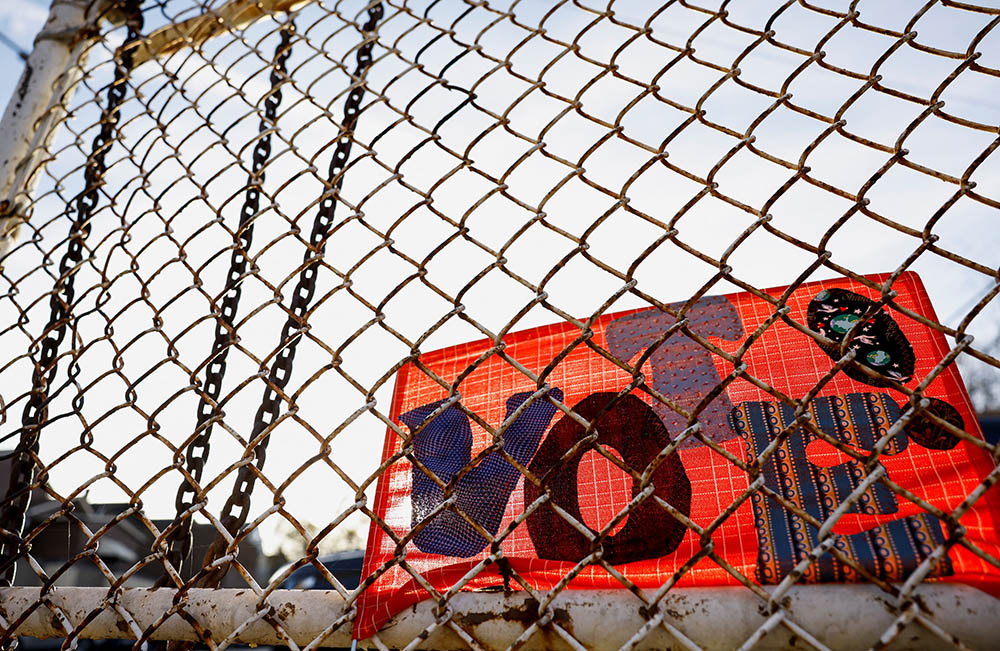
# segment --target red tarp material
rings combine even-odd
[[[382,568],[399,555],[396,542],[373,522],[362,571],[378,578],[360,595],[354,637],[367,638],[403,609],[430,596],[422,583],[444,593],[492,552],[477,528],[450,509],[437,511],[445,491],[414,460],[452,487],[456,507],[494,536],[544,493],[512,461],[546,482],[554,502],[594,532],[607,525],[636,495],[632,478],[587,444],[560,464],[560,459],[585,433],[585,426],[545,399],[528,400],[539,388],[513,363],[496,354],[484,355],[493,345],[485,339],[424,354],[418,361],[447,385],[457,382],[462,405],[495,429],[510,419],[503,436],[505,455],[487,448],[495,441],[474,419],[448,401],[449,390],[411,363],[399,370],[390,417],[412,441],[388,429],[373,510],[400,539],[411,534],[415,523],[428,519],[405,544],[405,563]],[[640,589],[659,589],[685,562],[695,561],[676,583],[678,587],[738,584],[722,562],[751,581],[776,585],[817,545],[820,524],[869,476],[863,464],[797,422],[794,410],[741,376],[728,385],[698,416],[703,434],[739,460],[750,462],[777,438],[783,438],[761,468],[762,488],[740,502],[751,481],[745,471],[692,435],[651,471],[655,494],[703,528],[733,509],[710,534],[713,556],[706,555],[703,541],[649,496],[613,527],[603,546],[603,559]],[[677,331],[649,353],[675,320],[657,309],[605,315],[594,323],[588,345],[578,328],[565,322],[506,335],[502,354],[535,374],[543,375],[551,396],[587,420],[597,419],[598,442],[640,474],[685,429],[687,420],[638,388],[607,409],[613,397],[627,388],[634,378],[594,349],[641,366],[648,389],[689,412],[733,371],[732,364]],[[914,419],[887,438],[890,426],[905,414],[909,400],[886,377],[915,389],[949,351],[945,336],[898,310],[885,308],[852,334],[857,358],[869,372],[851,365],[821,386],[804,415],[835,442],[865,454],[881,443],[879,464],[870,469],[950,515],[994,469],[984,449],[953,436],[927,419]],[[875,481],[835,525],[837,551],[870,574],[894,583],[907,579],[949,534],[947,524]],[[463,585],[466,590],[502,585],[512,573],[540,591],[553,588],[591,551],[588,539],[544,503],[498,545],[509,565],[491,563]],[[819,384],[840,356],[836,346],[824,346],[778,318],[743,355],[748,374],[790,398],[802,399]],[[840,342],[880,295],[859,282],[841,279],[803,284],[788,298],[789,318]],[[689,329],[730,354],[775,314],[773,304],[749,293],[703,298],[686,313]],[[955,365],[951,363],[924,391],[937,415],[980,437],[982,433]],[[958,543],[926,576],[966,583],[1000,596],[1000,571]],[[960,518],[967,541],[998,558],[996,490],[990,490]],[[907,272],[892,285],[899,306],[931,321],[937,320],[918,276]],[[858,570],[826,553],[810,566],[799,582],[864,581]],[[589,565],[570,582],[569,588],[614,588],[623,585],[603,567]],[[779,298],[785,287],[766,292]],[[869,277],[881,285],[887,275]]]

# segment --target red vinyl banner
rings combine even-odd
[[[819,527],[849,500],[833,527],[832,548],[810,564],[798,582],[903,581],[913,575],[966,583],[1000,596],[1000,572],[972,550],[999,557],[995,489],[969,504],[967,499],[995,469],[988,451],[919,414],[908,416],[910,397],[896,388],[916,390],[950,350],[944,336],[920,320],[937,321],[919,277],[906,272],[893,283],[895,308],[877,306],[882,294],[865,283],[841,279],[802,284],[789,295],[783,319],[774,305],[788,288],[767,290],[767,298],[747,293],[702,298],[683,311],[688,336],[669,313],[654,308],[601,316],[586,334],[569,322],[505,335],[502,350],[486,339],[428,353],[399,370],[390,415],[397,428],[387,431],[374,509],[363,573],[377,578],[359,595],[355,638],[369,637],[401,610],[461,582],[464,590],[501,586],[549,590],[572,574],[568,588],[616,588],[624,583],[601,564],[577,565],[599,548],[601,561],[640,589],[656,589],[671,581],[678,587],[779,583],[823,541]],[[934,415],[981,439],[982,433],[955,365],[950,363],[921,391]],[[734,356],[749,339],[753,341],[741,358],[747,369],[733,379],[734,363],[712,349]],[[844,349],[854,349],[856,361],[831,374]],[[610,526],[598,547],[584,531],[596,534]],[[629,372],[613,360],[640,366],[641,376]],[[890,487],[899,486],[930,506],[919,504]],[[823,345],[803,330],[803,325],[827,338]],[[878,286],[889,278],[879,274],[866,279]],[[698,412],[696,429],[682,413]],[[959,508],[959,527],[945,520]],[[863,462],[878,449],[877,464]]]

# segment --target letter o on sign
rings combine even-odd
[[[551,490],[552,500],[534,511],[527,519],[527,526],[539,558],[577,562],[591,552],[590,541],[551,507],[552,501],[582,523],[577,488],[579,465],[583,455],[592,445],[577,450],[573,457],[563,461],[562,456],[585,436],[585,428],[568,416],[564,416],[553,426],[528,468]],[[635,396],[629,394],[601,415],[617,394],[609,392],[599,392],[589,395],[572,408],[576,413],[593,423],[596,417],[597,443],[616,449],[629,467],[641,473],[671,441],[667,430],[652,408]],[[677,549],[685,533],[685,527],[650,497],[631,510],[625,525],[620,531],[603,541],[603,559],[612,564],[620,564],[668,555]],[[655,494],[686,515],[690,514],[691,486],[679,456],[676,452],[664,459],[652,475]],[[532,482],[524,481],[524,504],[530,504],[541,496],[542,490]],[[633,479],[632,498],[639,492],[638,482]]]

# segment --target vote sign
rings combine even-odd
[[[501,353],[487,339],[427,353],[398,372],[390,416],[399,429],[387,431],[373,510],[393,535],[372,522],[363,571],[378,578],[359,597],[354,637],[367,638],[400,610],[429,596],[423,582],[444,593],[493,552],[487,538],[507,533],[498,546],[504,561],[484,566],[463,589],[498,586],[550,589],[599,548],[601,559],[641,589],[657,589],[694,558],[677,587],[738,584],[732,571],[761,584],[777,584],[822,541],[819,528],[851,494],[854,501],[833,527],[833,548],[811,564],[799,582],[903,581],[917,571],[934,580],[961,581],[1000,595],[997,570],[961,544],[945,546],[955,527],[889,488],[890,481],[950,515],[994,469],[988,452],[924,417],[907,416],[909,397],[896,387],[916,388],[950,350],[943,335],[919,320],[937,321],[918,276],[906,273],[893,284],[899,309],[878,308],[879,292],[862,283],[845,279],[803,284],[788,297],[788,319],[828,338],[823,343],[775,315],[774,303],[749,293],[703,298],[684,312],[687,328],[707,345],[676,329],[673,315],[654,309],[604,315],[587,335],[566,322],[506,335]],[[980,438],[980,430],[956,367],[950,364],[923,392],[936,416]],[[994,557],[1000,556],[996,533],[997,498],[992,489],[965,510],[959,521],[966,540]],[[623,584],[598,564],[578,571],[569,588],[615,588]],[[707,347],[733,353],[767,321],[773,321],[744,353],[745,373],[723,386],[734,365]],[[801,413],[790,406],[820,384],[848,348],[856,359],[826,381]],[[640,366],[645,386],[608,357]],[[698,409],[699,436],[684,415]],[[878,446],[878,464],[866,466],[864,459]],[[942,545],[948,550],[938,561],[926,561]],[[501,447],[482,423],[501,433]],[[595,546],[592,536],[605,529],[603,540]],[[525,371],[545,379],[542,388]],[[786,287],[765,292],[779,298]],[[413,574],[394,559],[402,555]]]

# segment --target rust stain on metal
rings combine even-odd
[[[21,77],[21,81],[16,92],[18,100],[18,108],[24,100],[30,86],[30,81],[33,75],[33,67],[30,63],[26,63]]]
[[[521,624],[526,628],[535,622],[538,617],[539,601],[529,597],[523,604],[504,608],[500,611],[468,612],[457,614],[454,618],[463,624],[475,627],[486,622],[500,620]],[[552,621],[565,626],[571,625],[572,620],[568,610],[562,607],[556,607],[552,609],[553,615]]]
[[[134,637],[131,629],[128,624],[123,617],[119,613],[115,612],[116,617],[115,620],[115,626],[121,633],[126,634],[129,638]]]
[[[654,616],[661,610],[666,613],[675,620],[681,620],[697,612],[700,607],[702,614],[708,615],[709,611],[707,604],[700,600],[696,603],[689,603],[692,601],[685,595],[674,595],[670,602],[662,602],[645,605],[639,607],[638,612],[644,619],[648,619]]]

